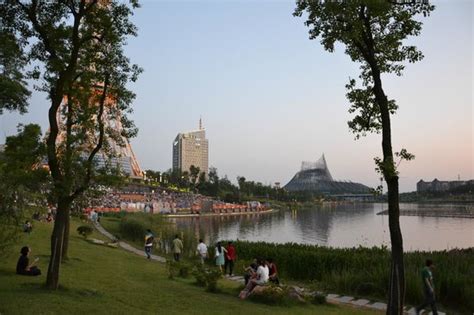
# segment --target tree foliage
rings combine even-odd
[[[5,254],[7,250],[18,238],[21,232],[21,222],[30,214],[27,210],[33,203],[38,207],[46,201],[44,193],[48,188],[48,172],[38,166],[44,155],[44,144],[41,139],[41,128],[37,125],[32,124],[24,126],[19,125],[17,135],[7,137],[5,151],[0,153],[0,255]]]
[[[7,13],[4,6],[0,6],[0,95],[0,116],[6,110],[12,111],[16,110],[21,113],[25,113],[27,109],[28,99],[31,94],[26,83],[26,77],[23,72],[28,60],[24,54],[25,41],[15,37],[15,29],[10,26],[15,17]]]

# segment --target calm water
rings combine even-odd
[[[326,206],[294,211],[280,211],[270,214],[251,215],[223,217],[186,218],[172,219],[180,229],[191,229],[197,236],[204,235],[206,243],[212,243],[218,240],[236,239],[254,241],[263,241],[280,243],[291,242],[322,245],[336,247],[371,246],[390,245],[390,241],[388,225],[388,216],[377,215],[376,213],[386,209],[386,205],[380,204],[356,204],[350,205]],[[445,249],[474,247],[474,219],[401,216],[400,219],[404,241],[405,250],[441,250]],[[413,209],[414,205],[402,205],[401,209]]]

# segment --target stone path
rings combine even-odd
[[[145,256],[144,250],[140,250],[123,241],[118,241],[118,245],[125,250],[141,256]],[[98,223],[94,223],[95,228],[103,235],[110,239],[110,240],[115,241],[116,239],[112,234],[107,231]],[[152,254],[151,256],[151,260],[153,260],[164,263],[167,261],[164,257]]]
[[[379,311],[385,311],[387,307],[386,303],[376,302],[371,302],[365,299],[356,299],[350,296],[342,296],[335,294],[327,294],[326,299],[328,303],[335,304],[349,305],[361,308],[365,308],[374,310]],[[119,246],[125,250],[141,256],[145,256],[144,251],[137,249],[129,244],[121,241],[118,241]],[[114,242],[116,239],[112,234],[107,231],[98,223],[94,223],[96,229],[102,234]],[[226,276],[227,279],[244,284],[245,282],[243,276],[236,276],[228,277]],[[164,257],[155,255],[151,255],[151,260],[152,260],[164,263],[167,261]],[[415,308],[411,308],[404,313],[408,315],[416,314]],[[445,313],[438,311],[438,315],[446,315]],[[302,291],[304,291],[304,288],[294,287]],[[425,315],[432,314],[431,312],[427,313],[420,313]]]

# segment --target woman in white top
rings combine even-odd
[[[263,285],[267,283],[269,279],[269,269],[266,265],[263,259],[259,259],[258,262],[258,266],[256,274],[256,278],[249,281],[247,285],[244,289],[240,294],[239,296],[242,300],[243,299],[247,298],[251,293],[254,288],[258,285]]]
[[[267,283],[269,279],[269,269],[267,265],[262,262],[257,269],[256,276],[257,274],[257,278],[252,280],[256,285],[262,285]]]

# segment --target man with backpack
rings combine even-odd
[[[145,253],[148,259],[151,259],[151,251],[153,246],[154,240],[154,236],[150,229],[147,229],[147,231],[145,235],[145,246],[144,244],[145,249]]]

